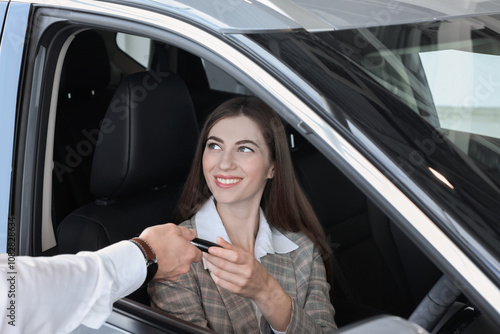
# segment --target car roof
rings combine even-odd
[[[269,31],[299,29],[305,29],[312,32],[317,31],[339,30],[368,27],[432,21],[485,14],[495,14],[500,13],[500,0],[376,0],[226,0],[205,0],[201,1],[183,0],[125,0],[120,2],[139,7],[146,7],[159,12],[173,12],[191,21],[197,22],[223,33],[245,33]]]

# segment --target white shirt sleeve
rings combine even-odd
[[[100,327],[112,312],[112,306],[114,302],[136,290],[143,282],[146,276],[146,269],[144,256],[138,247],[129,241],[123,241],[94,252],[81,252],[76,255],[60,255],[52,257],[16,257],[14,261],[5,253],[0,254],[0,311],[0,333],[69,333],[81,324],[94,328]]]

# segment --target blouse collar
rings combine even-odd
[[[265,217],[261,208],[259,208],[259,227],[255,244],[255,258],[260,261],[260,258],[268,254],[274,254],[276,253],[283,254],[291,252],[299,247],[279,231],[269,225]],[[213,197],[211,197],[195,215],[195,222],[198,237],[215,243],[218,235],[231,243],[223,224],[217,211]]]

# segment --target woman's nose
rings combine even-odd
[[[219,162],[219,168],[222,170],[228,170],[232,169],[236,166],[234,158],[233,153],[229,151],[225,151],[221,156],[221,158]]]

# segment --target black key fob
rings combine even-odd
[[[195,238],[190,242],[194,245],[199,249],[204,252],[208,253],[208,248],[213,246],[220,247],[222,247],[221,246],[215,243],[203,239],[197,238]]]

